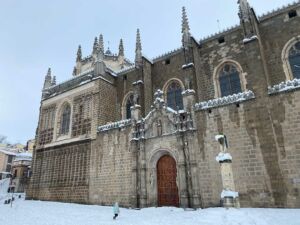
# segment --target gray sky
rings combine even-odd
[[[140,28],[142,41],[143,53],[151,58],[181,46],[181,7],[186,6],[192,34],[197,40],[219,30],[217,20],[220,21],[220,30],[239,23],[237,0],[153,0],[149,1],[141,0],[53,0],[49,1],[33,0],[0,0],[0,25],[1,29],[0,38],[0,134],[7,136],[9,141],[24,143],[35,136],[35,130],[37,126],[41,91],[45,75],[48,67],[52,68],[53,75],[57,75],[57,81],[61,82],[71,77],[78,45],[82,44],[83,56],[87,56],[91,53],[94,37],[103,34],[106,47],[109,46],[113,52],[117,52],[119,39],[123,37],[126,57],[133,61],[134,57],[136,28]],[[293,1],[291,0],[248,0],[258,15]]]

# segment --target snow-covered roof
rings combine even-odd
[[[26,161],[24,160],[31,161],[32,159],[32,153],[27,152],[24,152],[16,154],[16,157],[14,161]]]
[[[1,152],[7,155],[11,155],[15,156],[17,154],[14,152],[10,151],[6,149],[0,149],[0,153]]]

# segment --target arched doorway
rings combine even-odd
[[[176,178],[177,174],[176,163],[174,159],[170,156],[169,155],[165,155],[160,158],[157,164],[157,187],[158,191],[157,195],[158,199],[158,206],[173,206],[178,207],[179,205],[178,186],[177,188]]]

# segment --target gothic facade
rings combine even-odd
[[[228,151],[232,156],[233,181],[242,207],[300,207],[300,23],[300,6],[299,1],[258,18],[246,0],[239,0],[239,25],[198,41],[190,33],[188,20],[184,7],[182,13],[182,44],[180,48],[150,60],[143,55],[139,29],[137,33],[135,63],[125,59],[123,43],[121,39],[118,54],[112,54],[110,50],[104,51],[103,36],[95,39],[92,54],[83,59],[80,45],[72,78],[58,85],[49,68],[43,88],[33,161],[33,174],[26,198],[33,199],[108,205],[116,201],[126,207],[142,207],[170,205],[184,207],[208,207],[220,205],[222,182],[219,163],[215,160],[220,148],[214,137],[219,134],[225,134],[228,141]]]

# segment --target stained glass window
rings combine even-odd
[[[68,134],[70,125],[70,119],[71,111],[70,104],[69,106],[68,104],[64,106],[63,112],[61,118],[61,130],[60,135],[61,133],[63,135]]]
[[[222,69],[220,72],[219,77],[219,81],[221,93],[221,97],[226,96],[238,93],[242,91],[241,89],[241,85],[240,80],[239,73],[237,69],[234,65],[230,64],[226,64]]]
[[[300,42],[298,42],[290,49],[289,54],[289,61],[292,72],[293,73],[293,77],[296,78],[300,79]]]
[[[183,102],[182,93],[182,89],[179,83],[174,81],[168,86],[167,91],[167,103],[168,107],[169,107],[175,110],[179,110],[183,109]]]

